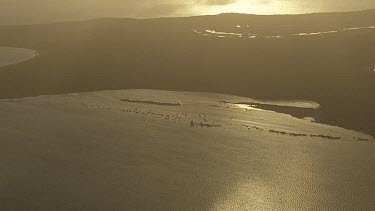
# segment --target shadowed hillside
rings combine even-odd
[[[183,18],[170,18],[139,20],[133,19],[101,19],[82,22],[71,22],[41,25],[19,26],[0,26],[0,46],[20,47],[37,50],[39,54],[37,58],[15,65],[0,68],[0,98],[12,98],[41,95],[112,89],[140,88],[185,91],[204,91],[233,94],[242,96],[265,99],[291,99],[312,100],[322,104],[322,114],[316,117],[318,121],[363,131],[375,136],[375,97],[375,53],[375,10],[367,10],[362,12],[269,16],[263,16],[232,14]]]

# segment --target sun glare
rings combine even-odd
[[[225,5],[212,6],[196,5],[192,7],[192,12],[198,15],[205,14],[209,14],[214,15],[212,14],[227,13],[235,13],[258,14],[262,14],[266,15],[277,14],[293,14],[311,12],[307,11],[303,5],[305,3],[300,3],[285,1],[268,1],[270,2],[258,0],[253,1],[245,0],[239,0],[231,4]]]

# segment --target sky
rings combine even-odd
[[[162,17],[199,15],[224,13],[229,12],[259,14],[290,14],[320,12],[339,11],[348,11],[370,9],[375,9],[375,0],[0,0],[0,24],[19,24],[42,23],[71,20],[81,20],[108,17],[120,17],[143,18]]]

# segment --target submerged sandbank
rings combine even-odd
[[[37,56],[37,52],[34,50],[21,48],[5,47],[0,47],[0,67],[4,67],[5,66],[22,62],[33,58],[36,56]]]
[[[252,99],[218,94],[158,91],[154,90],[119,90],[6,100],[0,100],[0,151],[1,161],[0,194],[2,210],[136,210],[308,210],[312,208],[319,210],[370,210],[375,206],[373,176],[375,172],[373,163],[375,146],[373,138],[357,132],[298,119],[288,115],[260,110],[247,110],[234,107],[227,108],[219,101],[251,102]],[[181,106],[169,106],[165,103],[153,102],[180,102]],[[128,102],[122,99],[136,99]]]

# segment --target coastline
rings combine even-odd
[[[32,59],[38,56],[40,54],[35,50],[23,48],[9,47],[4,47],[0,46],[0,68],[24,62]]]

